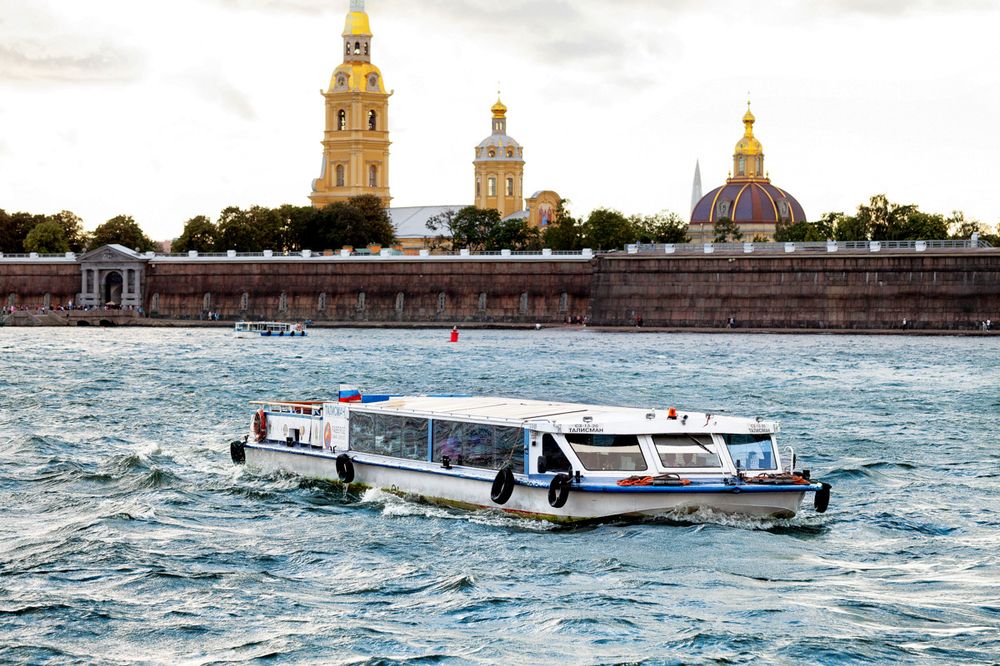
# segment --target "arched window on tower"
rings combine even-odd
[[[354,55],[360,55],[361,53],[361,47],[360,42],[355,42],[354,47]]]
[[[346,119],[346,111],[342,109],[338,113],[338,130],[342,131],[346,130],[347,126]]]
[[[745,176],[745,157],[740,156],[738,163],[738,172],[737,172],[739,176]]]
[[[377,130],[377,115],[375,110],[371,110],[368,115],[368,128],[371,132]]]
[[[475,187],[476,196],[477,198],[481,196],[481,179],[477,178],[476,180]]]
[[[514,196],[514,180],[511,176],[506,179],[506,196],[510,197]]]
[[[496,197],[497,193],[497,181],[496,177],[488,177],[488,186],[487,188],[489,197]]]
[[[348,40],[345,44],[345,55],[350,55],[351,53],[351,45],[349,41]]]
[[[345,169],[344,165],[340,164],[336,166],[336,187],[345,187]]]
[[[367,56],[369,55],[369,46],[368,42],[365,42],[364,45],[364,55]]]
[[[374,188],[378,187],[378,169],[376,165],[370,165],[369,170],[369,187]]]
[[[762,164],[762,159],[758,158],[756,161],[756,176],[758,177],[762,177],[763,175]]]

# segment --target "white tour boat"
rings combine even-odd
[[[247,322],[236,322],[234,330],[234,336],[238,338],[265,337],[305,337],[307,334],[306,326],[301,323],[293,324],[285,322]]]
[[[711,510],[725,513],[790,518],[798,512],[806,493],[815,493],[814,509],[824,513],[829,503],[831,485],[810,480],[809,471],[795,471],[795,454],[787,447],[783,458],[776,441],[779,423],[764,420],[666,409],[642,409],[488,397],[364,395],[345,386],[337,402],[256,402],[249,435],[231,444],[232,460],[263,472],[286,471],[307,477],[338,481],[354,489],[373,488],[461,508],[493,508],[522,516],[564,522]]]

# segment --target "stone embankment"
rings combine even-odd
[[[235,257],[143,257],[141,303],[148,320],[129,312],[99,310],[88,313],[13,314],[4,323],[13,325],[201,325],[208,312],[221,313],[222,320],[310,320],[317,326],[399,326],[527,327],[563,325],[566,321],[585,321],[593,326],[691,331],[729,329],[741,331],[977,331],[987,319],[1000,329],[1000,249],[951,248],[852,249],[783,252],[743,251],[743,247],[712,252],[654,253],[518,257]],[[37,311],[41,305],[74,302],[81,284],[80,266],[65,260],[51,263],[0,260],[0,293],[8,303]]]

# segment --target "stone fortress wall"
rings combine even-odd
[[[231,260],[150,258],[141,291],[145,312],[166,319],[197,319],[211,309],[226,318],[309,320],[318,322],[463,324],[467,323],[554,324],[572,317],[588,317],[592,325],[629,326],[640,316],[646,326],[720,328],[732,318],[738,328],[813,329],[899,329],[905,319],[911,329],[968,330],[987,318],[1000,323],[1000,249],[952,251],[749,255],[740,253],[675,256],[615,253],[588,257],[428,257],[400,257]],[[73,261],[16,260],[0,259],[0,303],[35,308],[47,301],[53,308],[75,299],[81,288],[80,266]]]

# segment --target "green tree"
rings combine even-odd
[[[743,234],[738,225],[726,216],[716,221],[713,228],[714,236],[714,243],[740,242],[743,240]]]
[[[286,231],[286,246],[289,251],[299,251],[303,249],[307,249],[319,251],[336,248],[332,246],[326,246],[324,241],[319,241],[315,234],[319,209],[312,206],[297,206],[286,204],[277,209],[283,226]]]
[[[373,241],[365,230],[365,219],[363,213],[356,207],[347,202],[337,202],[322,209],[317,219],[317,235],[318,241],[324,249],[332,249],[348,245],[354,247],[364,247]]]
[[[63,234],[70,248],[66,251],[78,252],[82,252],[88,245],[90,241],[89,236],[83,229],[83,221],[80,217],[69,211],[65,210],[51,216],[48,219],[60,225],[63,230]]]
[[[674,212],[664,211],[657,214],[644,216],[635,215],[630,219],[637,234],[637,240],[641,243],[667,243],[678,244],[689,243],[691,239],[688,234],[688,223]]]
[[[182,233],[172,244],[171,252],[184,253],[191,251],[206,252],[213,252],[217,250],[219,230],[207,216],[200,215],[190,219],[185,223]]]
[[[569,200],[561,200],[554,219],[546,226],[542,235],[542,243],[544,247],[559,251],[580,251],[583,247],[583,231],[580,221],[571,214],[567,207]]]
[[[347,202],[361,214],[362,220],[360,228],[350,230],[354,237],[365,237],[364,244],[373,243],[384,245],[390,245],[395,239],[395,230],[390,217],[380,198],[374,195],[367,194],[353,197]]]
[[[439,232],[436,245],[444,248],[449,238],[452,249],[461,249],[466,248],[473,252],[479,252],[484,250],[490,241],[493,228],[500,224],[501,220],[499,212],[495,209],[481,209],[474,206],[468,206],[456,211],[448,211],[427,221],[426,226],[432,231]]]
[[[11,254],[24,253],[24,242],[29,232],[37,225],[45,221],[45,216],[21,212],[10,214],[0,211],[0,248],[0,252]]]
[[[917,206],[910,204],[897,204],[889,201],[884,193],[871,196],[870,203],[860,205],[856,216],[870,231],[870,240],[906,240],[908,235],[906,221],[913,213],[917,212]]]
[[[825,232],[827,228],[825,224],[821,227],[821,223],[810,223],[806,221],[799,221],[794,223],[780,223],[777,225],[774,239],[777,242],[822,242],[833,236]]]
[[[57,221],[50,219],[35,226],[28,234],[24,241],[25,252],[50,253],[64,253],[70,251],[70,244],[66,238],[64,229]]]
[[[838,241],[866,241],[870,239],[871,232],[869,223],[865,219],[858,217],[845,215],[840,217],[836,222],[836,226],[834,230],[834,239]]]
[[[616,250],[623,249],[628,244],[636,241],[638,234],[632,222],[618,211],[602,208],[598,208],[591,212],[583,226],[584,243],[589,247],[595,250]]]
[[[119,215],[109,220],[95,229],[91,237],[91,247],[95,248],[110,244],[117,244],[140,252],[155,251],[157,246],[142,230],[131,216]]]
[[[942,240],[948,238],[948,223],[943,215],[926,213],[915,210],[909,214],[897,232],[895,240]]]
[[[499,221],[490,231],[485,243],[484,249],[488,251],[496,251],[506,249],[517,251],[541,250],[541,233],[539,229],[531,227],[525,219],[508,219]]]

